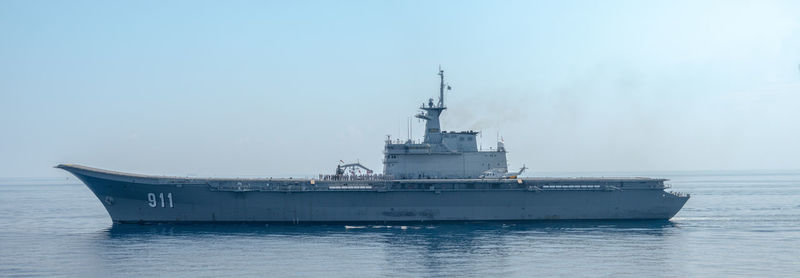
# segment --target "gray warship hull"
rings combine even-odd
[[[439,221],[545,220],[634,219],[669,219],[679,211],[688,199],[689,195],[665,191],[665,179],[639,178],[530,178],[508,179],[348,179],[334,180],[294,179],[240,179],[194,178],[151,176],[108,171],[77,165],[61,165],[55,166],[68,171],[84,182],[103,204],[115,223],[199,222],[275,222],[296,223],[319,222],[416,222]]]

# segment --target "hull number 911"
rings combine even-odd
[[[166,194],[162,192],[163,193],[158,193],[158,197],[155,193],[147,193],[148,205],[153,208],[157,207],[160,203],[160,207],[164,208],[165,207],[173,208],[173,199],[172,194],[171,192]]]

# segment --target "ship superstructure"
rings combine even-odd
[[[444,77],[444,71],[440,69],[438,74],[440,78],[439,99],[436,104],[431,97],[427,104],[423,103],[419,109],[423,111],[415,116],[425,121],[424,141],[417,143],[411,140],[394,142],[389,138],[385,141],[384,156],[384,174],[393,176],[399,179],[441,179],[464,178],[479,178],[488,171],[501,174],[507,172],[506,150],[502,142],[498,142],[497,148],[487,151],[478,150],[477,139],[478,132],[472,131],[442,131],[440,123],[440,116],[447,109],[444,103],[444,90],[450,86],[445,84]]]

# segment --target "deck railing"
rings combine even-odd
[[[320,181],[375,181],[390,180],[395,179],[393,175],[376,174],[360,175],[326,175],[320,174],[318,177]]]

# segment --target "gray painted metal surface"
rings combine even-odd
[[[427,122],[423,142],[386,140],[384,152],[384,174],[374,176],[369,169],[360,164],[339,165],[335,174],[313,179],[235,179],[171,177],[140,175],[66,164],[55,166],[71,173],[83,181],[102,202],[114,222],[125,223],[160,222],[356,222],[514,220],[593,219],[669,219],[679,211],[690,195],[665,191],[665,179],[639,178],[517,178],[517,173],[508,172],[505,145],[499,141],[496,148],[484,151],[477,147],[477,131],[448,132],[440,130],[439,117],[444,110],[444,73],[440,70],[440,95],[437,105],[431,99],[420,107],[422,111],[417,117]],[[342,169],[358,165],[370,174],[362,176],[348,175]],[[500,178],[478,178],[490,176]]]
[[[380,222],[407,221],[598,219],[668,219],[675,215],[688,199],[687,195],[665,192],[664,179],[632,178],[574,178],[473,179],[389,180],[236,179],[207,179],[135,175],[102,170],[76,165],[60,165],[56,167],[69,171],[83,181],[102,202],[114,222],[123,223],[162,222],[313,222],[354,221]]]

